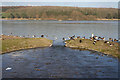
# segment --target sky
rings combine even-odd
[[[120,0],[2,0],[2,2],[119,2]]]

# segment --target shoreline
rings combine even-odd
[[[2,40],[1,38],[2,44],[1,48],[2,50],[0,53],[1,54],[3,54],[12,52],[16,51],[29,49],[40,48],[51,47],[52,45],[52,40],[50,40],[46,38],[26,38],[14,36],[10,36],[2,35]]]
[[[0,53],[1,54],[5,54],[18,51],[25,50],[33,49],[42,48],[47,48],[52,46],[53,45],[49,46],[39,47],[29,48],[21,49],[9,51],[9,52]]]
[[[65,43],[65,47],[66,47],[74,49],[82,49],[96,51],[104,54],[107,55],[114,56],[112,57],[120,58],[120,55],[118,51],[120,49],[118,48],[119,46],[118,47],[119,43],[115,42],[110,42],[111,44],[115,44],[113,46],[109,46],[109,44],[107,43],[103,43],[105,42],[101,40],[96,43],[96,45],[93,45],[93,41],[91,41],[88,39],[76,39],[74,40],[66,40]],[[82,43],[79,43],[79,40],[82,40]]]
[[[0,20],[43,20],[56,21],[116,21],[120,20],[120,19],[100,19],[98,18],[94,20],[68,20],[70,19],[66,20],[62,20],[52,19],[45,19],[37,18],[39,19],[33,18],[28,18],[30,19],[26,18],[13,18],[15,19],[7,18],[0,18]]]

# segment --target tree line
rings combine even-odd
[[[52,6],[31,6],[27,7],[21,6],[18,7],[16,6],[12,7],[2,7],[2,18],[29,18],[27,19],[33,18],[40,19],[38,18],[45,20],[49,20],[53,19],[54,21],[54,19],[59,20],[96,20],[97,18],[102,19],[118,19],[119,17],[118,18],[118,13],[119,9],[113,8],[88,8],[72,7],[68,7]]]

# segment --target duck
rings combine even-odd
[[[44,37],[44,35],[41,35],[41,37]]]
[[[101,39],[100,35],[98,38],[99,39]]]
[[[100,39],[105,41],[105,37],[102,38]]]
[[[95,46],[96,42],[96,41],[94,41],[93,43]]]
[[[54,37],[54,40],[57,40],[57,37]]]
[[[91,37],[89,37],[92,42],[93,38]]]
[[[92,32],[92,37],[94,37],[94,34]]]
[[[113,42],[113,39],[111,38],[108,39]]]
[[[81,38],[79,37],[81,36],[77,36],[77,39]]]
[[[110,44],[110,46],[113,46],[115,44]]]
[[[64,41],[67,39],[63,38]]]
[[[70,40],[71,37],[69,35],[68,39]]]
[[[80,43],[82,43],[82,40],[79,40]]]
[[[74,36],[71,37],[75,38],[75,34]]]
[[[85,35],[84,37],[81,39],[85,39]]]
[[[114,38],[114,42],[117,42],[119,40],[115,39]]]
[[[111,43],[109,41],[105,41],[104,43]]]
[[[29,38],[29,35],[28,36]]]
[[[98,39],[98,37],[96,36],[93,37],[96,39]]]
[[[35,38],[37,36],[34,35],[31,37]]]
[[[23,36],[18,36],[21,37]]]
[[[120,37],[118,41],[120,42]]]

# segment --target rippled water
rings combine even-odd
[[[54,37],[57,37],[58,38],[57,41],[61,42],[61,40],[63,37],[68,38],[68,36],[76,35],[77,36],[82,36],[80,37],[86,36],[88,38],[90,37],[92,33],[93,33],[98,36],[105,37],[107,39],[111,37],[112,38],[118,38],[118,22],[116,21],[38,21],[40,20],[36,21],[33,20],[29,21],[24,20],[22,21],[17,20],[19,21],[10,20],[12,21],[3,21],[3,25],[2,32],[7,35],[10,35],[11,31],[13,34],[11,35],[19,35],[24,36],[31,35],[29,36],[36,35],[38,37],[40,37],[41,33],[42,34],[49,36],[46,38],[54,39]],[[65,23],[79,23],[77,24],[63,24]]]
[[[64,47],[62,40],[63,37],[67,37],[76,34],[74,35],[79,35],[88,37],[92,35],[90,34],[93,33],[100,36],[105,36],[106,38],[110,37],[114,38],[118,38],[118,32],[117,34],[118,29],[117,22],[115,21],[59,21],[10,21],[3,21],[3,33],[9,35],[12,31],[13,35],[25,35],[27,36],[28,34],[32,35],[34,34],[38,36],[42,34],[48,35],[48,37],[46,38],[53,39],[53,41],[56,36],[58,39],[54,41],[53,46],[48,48],[38,48],[34,49],[22,50],[4,54],[2,55],[3,61],[3,70],[2,68],[4,78],[53,78],[118,78],[118,61],[117,59],[110,56],[104,55],[100,53],[93,51],[73,49],[68,48]],[[64,23],[82,23],[80,24],[62,24]],[[4,70],[9,67],[13,69],[10,70]],[[84,24],[83,23],[86,23],[87,23],[87,24]]]
[[[26,50],[19,51],[6,54],[3,55],[3,77],[8,78],[46,78],[50,77],[59,78],[96,78],[117,78],[118,76],[118,63],[117,59],[111,57],[105,56],[107,55],[102,56],[101,53],[99,56],[96,52],[86,51],[75,50],[61,46],[53,46],[49,48],[41,48]],[[12,70],[6,71],[5,69],[8,67],[12,68]],[[38,69],[40,70],[35,70]]]

